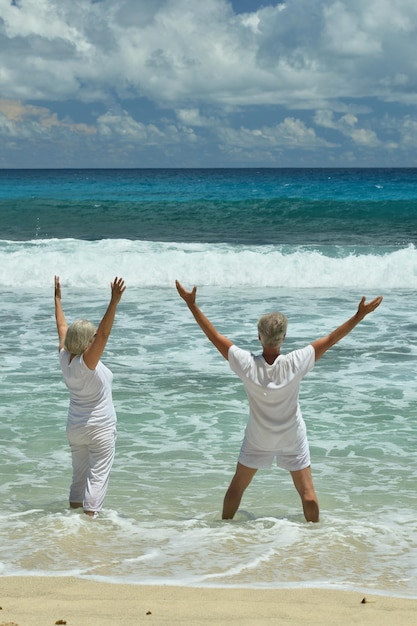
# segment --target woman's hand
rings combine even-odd
[[[54,297],[57,298],[61,299],[61,289],[59,276],[56,276],[55,274],[54,280],[54,284],[55,290]]]
[[[111,302],[115,304],[118,304],[126,288],[124,281],[122,278],[115,277],[114,281],[111,284]]]

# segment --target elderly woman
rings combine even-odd
[[[71,449],[72,457],[73,475],[69,499],[71,508],[83,508],[88,516],[97,517],[102,507],[107,489],[115,452],[116,426],[116,415],[112,398],[112,373],[100,360],[113,326],[117,306],[126,288],[123,279],[116,277],[111,286],[111,296],[109,305],[97,329],[91,322],[80,319],[68,326],[61,303],[61,289],[59,277],[55,275],[55,315],[59,341],[59,357],[64,380],[70,394],[70,402],[67,421],[67,434]]]

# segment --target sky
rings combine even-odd
[[[0,168],[29,168],[280,167],[417,167],[417,0],[309,0],[265,1],[251,0],[0,0]]]

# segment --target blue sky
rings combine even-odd
[[[417,1],[411,0],[293,0],[282,2],[235,0],[0,0],[0,168],[33,167],[370,167],[417,166]]]

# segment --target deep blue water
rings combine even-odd
[[[0,170],[0,239],[19,241],[35,239],[72,238],[92,241],[117,238],[144,241],[218,243],[253,245],[275,244],[308,245],[343,245],[402,246],[417,243],[417,169],[305,169],[169,170]]]

